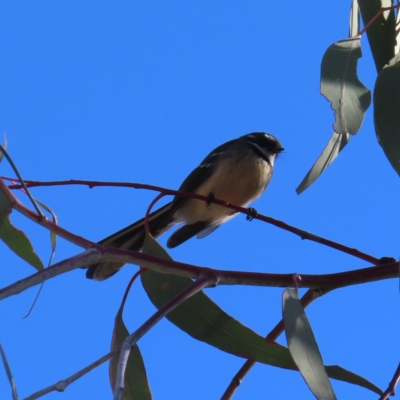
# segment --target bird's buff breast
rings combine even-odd
[[[272,170],[269,164],[262,160],[250,163],[243,160],[233,165],[227,166],[221,165],[213,176],[202,184],[195,193],[207,196],[212,193],[215,198],[229,202],[244,207],[259,197],[267,187],[272,174]],[[213,222],[222,221],[232,218],[235,213],[233,210],[219,205],[213,204],[207,205],[204,201],[189,199],[182,207],[176,219],[189,224],[199,221],[215,220]]]

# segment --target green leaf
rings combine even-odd
[[[4,193],[4,192],[0,190],[0,212],[10,212],[11,210],[12,205],[8,198]]]
[[[335,365],[336,366],[325,366],[326,372],[330,378],[346,382],[360,386],[370,390],[380,395],[384,394],[379,388],[364,378],[358,375],[339,366]]]
[[[26,235],[20,230],[14,227],[10,222],[9,215],[12,209],[12,204],[4,193],[5,192],[0,191],[0,239],[16,254],[38,270],[43,269],[43,265],[39,257],[36,255],[30,242]]]
[[[25,233],[18,229],[14,227],[11,223],[9,218],[9,214],[0,211],[0,238],[12,251],[31,265],[38,270],[43,270],[43,265],[40,259],[34,251],[32,246],[30,242]]]
[[[285,326],[285,332],[289,349],[294,360],[307,384],[317,399],[324,400],[337,400],[335,395],[324,366],[320,352],[310,325],[303,308],[300,303],[296,291],[288,288],[284,291],[283,298],[283,315]]]
[[[187,300],[167,315],[167,319],[196,339],[207,343],[219,349],[243,358],[251,358],[263,363],[289,369],[297,369],[286,347],[273,342],[268,342],[261,336],[244,326],[227,314],[203,293],[199,292]],[[157,308],[161,307],[193,282],[191,279],[182,277],[158,273],[147,269],[141,276],[142,283],[150,299]],[[143,248],[143,252],[172,260],[162,247],[152,238],[146,237]]]
[[[316,180],[322,173],[334,160],[337,156],[348,143],[350,139],[350,134],[339,134],[334,132],[330,140],[325,148],[313,166],[296,189],[297,194],[301,193],[314,183]]]
[[[125,374],[124,389],[122,395],[122,400],[151,400],[152,398],[151,392],[149,387],[144,363],[138,345],[132,346],[127,363]],[[121,345],[129,334],[122,317],[122,305],[116,316],[112,338],[111,350],[113,350]],[[110,382],[112,389],[114,389],[116,380],[118,362],[119,360],[119,353],[110,360],[109,369]]]
[[[335,132],[339,134],[356,134],[360,127],[364,118],[364,114],[371,102],[371,93],[359,80],[357,76],[357,61],[361,56],[360,38],[349,38],[337,42],[333,44],[328,48],[323,57],[321,67],[321,92],[331,104],[332,108],[335,112],[335,122],[333,126]]]
[[[265,364],[298,371],[287,348],[274,342],[270,342],[228,315],[201,291],[187,300],[167,315],[167,319],[194,338],[204,342],[228,353],[244,358],[250,358]],[[147,269],[141,276],[142,283],[151,301],[157,308],[161,307],[193,282],[191,279],[172,275],[158,273]],[[332,369],[334,374],[333,378],[355,384],[379,394],[383,394],[381,390],[374,385],[358,375],[343,369],[339,370],[335,367],[326,367],[329,377]],[[143,252],[162,258],[172,260],[168,254],[153,238],[148,236],[144,243]]]
[[[400,55],[397,55],[390,61],[388,66],[385,67],[379,72],[374,91],[374,119],[376,134],[379,142],[393,168],[400,176],[400,90],[397,89],[400,88]]]
[[[370,27],[367,31],[367,35],[370,46],[376,67],[378,73],[395,55],[394,49],[395,45],[395,27],[396,26],[394,9],[383,13]],[[364,26],[377,14],[382,7],[393,6],[393,0],[358,0]]]
[[[18,400],[18,396],[16,387],[15,382],[12,375],[11,370],[8,363],[5,353],[0,343],[0,353],[4,367],[6,371],[7,376],[11,387],[12,392],[12,396],[13,400]]]
[[[329,142],[313,166],[296,189],[296,193],[300,194],[310,186],[334,160],[340,152],[348,143],[350,138],[350,134],[356,134],[361,126],[365,112],[369,107],[371,100],[371,93],[359,80],[357,76],[357,61],[361,56],[360,39],[356,37],[342,40],[330,46],[324,54],[321,65],[321,92],[331,103],[332,108],[335,112],[334,132]],[[352,34],[358,30],[358,8],[353,4],[351,17],[350,32]]]

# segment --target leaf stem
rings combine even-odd
[[[357,36],[361,37],[370,27],[385,11],[389,11],[400,8],[400,4],[396,5],[387,7],[382,7],[371,19],[358,34]]]

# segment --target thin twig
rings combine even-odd
[[[127,337],[122,345],[118,365],[116,382],[114,390],[114,400],[121,400],[124,387],[124,381],[126,366],[131,349],[143,335],[147,333],[152,327],[170,312],[186,300],[210,285],[216,286],[218,282],[216,278],[212,274],[208,274],[202,276],[186,288],[153,314],[146,322],[131,335]]]
[[[139,265],[157,272],[197,279],[207,268],[218,278],[220,285],[243,285],[277,287],[284,287],[291,286],[293,282],[293,273],[283,274],[277,274],[254,272],[228,271],[201,267],[190,264],[168,260],[139,252],[98,245],[94,245],[92,249],[87,250],[81,254],[58,263],[10,285],[0,290],[0,300],[19,293],[44,281],[73,269],[106,260]],[[338,273],[318,275],[301,274],[302,279],[299,283],[299,287],[306,288],[315,288],[323,290],[327,290],[375,281],[397,278],[399,277],[399,262]]]
[[[35,400],[51,392],[56,391],[62,392],[72,383],[86,374],[98,366],[102,364],[110,359],[121,351],[121,345],[119,347],[108,353],[92,363],[65,379],[47,387],[36,392],[22,400]],[[200,279],[193,284],[199,287],[201,286]],[[149,322],[148,320],[146,323],[133,334],[138,333],[140,334],[139,330],[143,329],[143,326]],[[176,297],[185,295],[183,294],[188,291],[186,290]],[[205,282],[210,282],[211,278],[209,276]],[[151,317],[155,318],[155,317],[158,312]],[[144,331],[140,337],[145,333]],[[193,291],[193,286],[191,286],[191,287]],[[204,279],[202,277],[201,281]]]
[[[18,294],[29,288],[37,285],[49,279],[72,270],[80,267],[83,265],[89,265],[98,262],[102,260],[102,254],[99,250],[95,249],[89,249],[78,255],[65,259],[50,267],[42,270],[16,282],[4,288],[0,289],[0,300],[4,299],[10,296]]]
[[[149,222],[149,218],[152,208],[156,203],[159,200],[167,194],[163,192],[162,192],[156,196],[150,204],[147,209],[145,216],[145,234],[148,235],[150,234]]]
[[[299,236],[304,240],[310,240],[335,249],[358,258],[375,265],[380,264],[380,259],[355,249],[321,237],[287,224],[283,222],[261,214],[253,215],[254,211],[219,199],[211,199],[213,203],[227,207],[244,214],[268,223],[290,232]],[[128,187],[138,189],[143,189],[157,191],[165,194],[197,199],[210,202],[210,197],[192,193],[187,193],[146,184],[119,182],[104,182],[80,180],[58,181],[45,182],[33,181],[25,181],[27,186],[32,187],[49,186],[72,185],[85,185],[91,188],[96,187]],[[20,187],[19,185],[10,185],[9,189],[16,189]],[[11,178],[3,178],[8,180]]]
[[[379,399],[380,400],[386,400],[390,397],[388,396],[394,396],[395,394],[395,389],[400,380],[400,362],[389,385],[387,389],[382,395]]]
[[[374,268],[369,268],[337,274],[331,274],[320,276],[302,275],[301,287],[309,287],[310,281],[317,279],[311,286],[321,287],[327,290],[353,284],[368,282],[374,280],[398,277],[398,263],[393,263]],[[214,270],[215,276],[221,280],[220,284],[248,284],[265,285],[265,279],[269,280],[272,276],[273,281],[271,286],[287,286],[292,279],[293,274],[271,274],[249,273],[239,273],[231,271],[222,271]],[[314,235],[268,217],[259,214],[254,217],[296,234],[303,238],[318,242],[375,264],[379,264],[380,260],[369,255]],[[194,198],[205,201],[211,201],[208,197],[189,193],[185,193],[147,185],[114,183],[108,184],[84,181],[84,184],[90,187],[101,186],[119,186],[140,188],[161,191],[162,193]],[[98,246],[103,253],[102,257],[109,255],[113,259],[141,258],[142,254],[133,252],[110,249],[106,247]],[[198,276],[198,267],[173,262],[173,268],[178,275],[184,275]],[[248,215],[252,212],[249,210],[214,198],[213,202],[233,209]],[[17,201],[12,202],[13,207],[40,223],[32,212]],[[158,260],[159,266],[154,259],[136,262],[141,266],[145,261],[153,264],[151,269],[158,270],[165,272],[163,264],[165,260]],[[243,368],[242,376],[238,373],[236,381],[240,382],[247,373]],[[47,223],[41,223],[51,230],[55,229],[48,220]],[[85,246],[92,243],[81,238],[76,237],[81,244],[83,239]],[[270,334],[278,332],[282,329],[278,324]],[[66,230],[67,236],[75,236]],[[64,184],[72,184],[71,180]],[[250,368],[252,362],[248,361]],[[189,270],[184,269],[189,266]]]
[[[22,400],[34,400],[39,398],[51,392],[55,391],[64,392],[68,385],[69,385],[86,374],[105,362],[115,355],[120,351],[120,348],[116,348],[118,349],[113,350],[74,374],[67,378],[47,387],[38,391]]]
[[[119,310],[117,314],[120,313],[122,314],[127,298],[130,290],[133,284],[136,280],[138,276],[145,272],[146,270],[145,268],[141,268],[140,270],[135,273],[129,282],[126,288]]]
[[[29,317],[36,304],[42,290],[44,283],[43,281],[40,285],[39,289],[30,308],[29,307],[28,313],[21,319],[25,319]]]
[[[72,383],[103,363],[107,361],[114,356],[117,355],[120,350],[120,345],[118,347],[102,357],[87,366],[64,380],[58,382],[34,393],[24,400],[33,400],[43,396],[53,391],[64,391],[68,385]],[[129,289],[136,277],[140,274],[142,270],[139,270],[135,275],[130,282],[125,293],[121,306],[122,307],[125,302]]]
[[[44,215],[37,204],[33,197],[29,191],[20,174],[16,166],[9,155],[8,154],[4,147],[0,145],[0,150],[1,152],[7,160],[14,171],[18,178],[18,179],[21,183],[22,188],[25,190],[28,197],[32,203],[37,212],[41,217],[42,218],[44,218]]]
[[[62,228],[58,225],[52,222],[46,217],[42,217],[27,207],[16,198],[11,192],[6,185],[2,179],[0,179],[0,189],[10,202],[12,207],[19,212],[35,222],[53,232],[59,236],[67,240],[72,243],[84,248],[90,248],[94,243],[90,241],[72,233]]]
[[[359,37],[361,37],[370,27],[385,11],[389,11],[400,8],[400,4],[396,5],[387,7],[382,7],[368,22],[364,27],[358,34]]]
[[[121,344],[118,345],[118,325],[124,324],[123,319],[123,313],[127,298],[133,284],[140,275],[147,270],[141,267],[133,276],[129,282],[126,288],[119,308],[114,321],[114,326],[111,343],[111,350],[115,347],[121,348]],[[109,375],[112,389],[115,385],[116,380],[115,379],[113,360],[110,360],[109,367]],[[115,354],[115,359],[117,356]]]
[[[256,363],[256,361],[249,359],[243,365],[233,378],[221,398],[221,400],[230,400],[242,382],[245,377]],[[303,307],[306,308],[313,301],[317,298],[327,293],[327,291],[322,291],[311,289],[305,293],[300,301]],[[266,337],[266,340],[275,341],[284,330],[284,323],[281,319],[277,324],[269,333]]]

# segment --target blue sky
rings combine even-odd
[[[26,179],[41,180],[83,179],[141,182],[175,189],[208,152],[223,142],[253,131],[266,131],[278,136],[286,150],[277,162],[274,177],[266,193],[254,205],[261,213],[376,256],[399,256],[397,212],[400,194],[398,178],[376,140],[370,108],[360,131],[313,187],[298,197],[295,190],[330,138],[334,116],[327,101],[318,93],[321,56],[331,43],[347,37],[350,1],[327,2],[322,9],[312,2],[250,2],[230,1],[191,3],[176,0],[168,2],[97,1],[71,2],[3,2],[0,6],[1,39],[0,132],[7,135],[9,153]],[[81,269],[48,281],[31,316],[23,320],[37,292],[36,288],[0,302],[0,340],[8,356],[21,398],[68,376],[109,351],[114,318],[127,283],[137,267],[129,265],[111,279],[100,284],[86,279]],[[385,390],[398,364],[398,280],[392,280],[336,290],[306,309],[326,365],[336,364],[362,375]],[[237,270],[307,274],[330,273],[365,267],[366,263],[255,220],[249,224],[241,215],[202,240],[192,240],[169,252],[174,259],[202,266]],[[166,321],[162,321],[139,342],[154,399],[212,399],[219,398],[244,361],[195,341]],[[130,189],[70,187],[34,188],[33,195],[53,209],[63,227],[94,242],[142,217],[154,193]],[[282,289],[243,287],[218,287],[205,292],[226,311],[259,334],[267,334],[281,317]],[[299,374],[258,364],[241,385],[234,399],[292,398],[313,399]],[[107,366],[102,366],[72,385],[63,394],[51,393],[47,399],[111,399]],[[137,281],[130,293],[124,317],[131,333],[155,311]],[[2,287],[35,272],[0,243]],[[13,211],[12,222],[28,234],[44,263],[50,256],[49,233]],[[372,90],[377,75],[365,37],[359,79]],[[344,383],[332,381],[338,398],[376,399],[376,395]],[[80,248],[59,239],[55,262],[78,253]],[[0,368],[0,392],[4,399],[10,392],[5,375]],[[8,164],[1,162],[2,175],[12,175]]]

